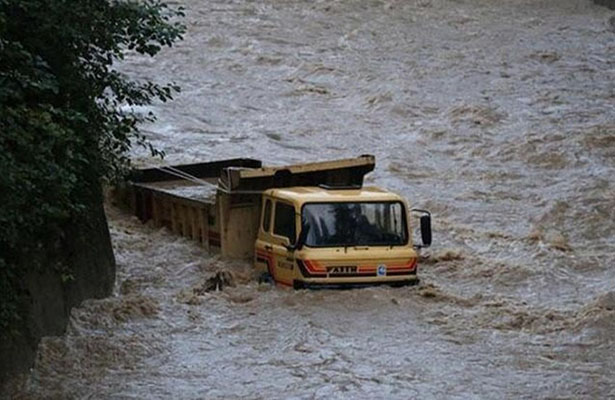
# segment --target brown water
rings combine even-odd
[[[152,107],[160,119],[145,129],[156,145],[168,152],[167,164],[250,156],[274,165],[375,153],[378,163],[368,182],[400,192],[416,205],[433,211],[435,244],[420,267],[420,287],[332,291],[294,291],[257,285],[247,264],[225,262],[208,255],[189,242],[141,223],[113,208],[108,209],[118,264],[117,295],[105,300],[87,301],[74,311],[67,335],[42,340],[35,368],[20,392],[23,398],[311,398],[615,398],[615,13],[584,0],[248,1],[186,1],[188,32],[186,40],[154,61],[132,55],[122,67],[130,76],[176,82],[184,89],[174,102]],[[239,284],[221,292],[205,293],[198,288],[215,271],[231,269]],[[136,151],[138,165],[157,162]]]

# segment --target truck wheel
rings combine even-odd
[[[258,282],[260,284],[268,284],[273,285],[274,283],[274,281],[271,275],[267,272],[263,272],[259,277]]]
[[[305,286],[304,282],[298,280],[294,280],[293,283],[293,287],[296,291],[297,290],[305,289]]]

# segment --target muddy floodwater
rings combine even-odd
[[[167,231],[143,224],[111,205],[107,208],[118,265],[117,288],[112,298],[85,302],[73,311],[66,336],[43,338],[33,371],[15,397],[48,398],[323,399],[327,398],[438,399],[615,399],[615,12],[582,0],[233,1],[183,0],[188,30],[185,40],[153,60],[131,54],[120,68],[130,76],[178,83],[183,89],[174,102],[152,106],[159,120],[143,128],[155,145],[167,152],[166,164],[238,157],[260,158],[269,165],[375,154],[378,163],[367,183],[398,191],[415,205],[433,211],[435,245],[423,253],[419,286],[341,291],[296,291],[257,284],[248,263],[223,261]],[[204,292],[203,281],[220,269],[233,271],[237,286],[218,292]],[[137,166],[161,164],[140,150],[133,153]]]

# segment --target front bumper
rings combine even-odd
[[[298,280],[293,280],[293,289],[348,289],[369,287],[386,285],[394,287],[398,287],[418,284],[421,280],[415,275],[407,275],[402,278],[394,279],[387,279],[385,278],[364,280],[350,279],[345,280],[339,279],[320,279]]]

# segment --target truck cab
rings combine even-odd
[[[378,284],[401,285],[417,283],[417,246],[413,245],[410,226],[411,216],[407,202],[401,196],[375,187],[337,188],[319,186],[315,187],[293,187],[269,189],[263,192],[261,216],[255,246],[255,266],[261,272],[268,275],[278,284],[295,288],[314,287],[362,286]]]

